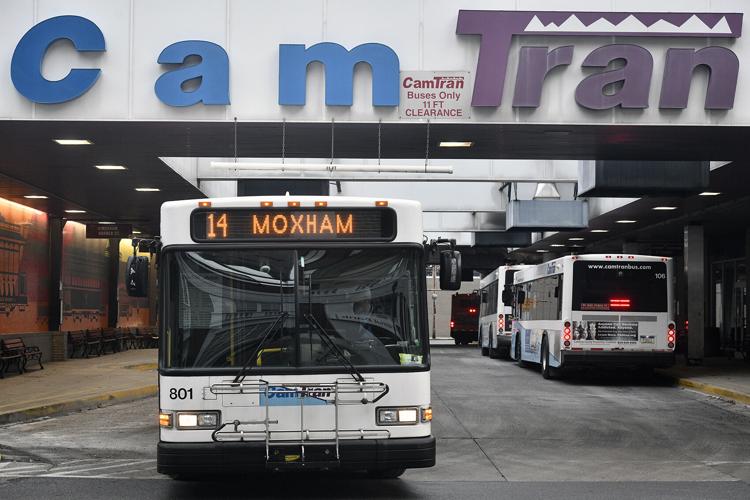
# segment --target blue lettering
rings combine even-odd
[[[106,50],[104,36],[98,26],[88,19],[77,16],[59,16],[42,21],[26,32],[17,45],[12,57],[11,66],[11,79],[17,91],[33,102],[45,104],[54,104],[73,100],[88,91],[94,84],[101,73],[101,69],[71,69],[66,77],[58,81],[46,80],[41,73],[42,62],[49,47],[58,40],[65,39],[71,41],[75,49],[80,52],[102,52]]]
[[[369,64],[372,70],[372,105],[377,106],[397,106],[399,102],[399,60],[397,54],[388,46],[377,43],[362,44],[349,50],[338,44],[329,42],[324,42],[313,45],[306,49],[303,44],[280,44],[279,49],[279,105],[304,105],[306,98],[306,75],[308,65],[313,62],[323,63],[325,70],[325,105],[352,106],[353,100],[354,68],[360,61]]]
[[[160,76],[155,83],[155,92],[158,98],[167,105],[180,107],[189,106],[202,102],[207,105],[230,105],[229,94],[229,60],[226,51],[218,45],[210,42],[193,40],[177,42],[165,48],[158,57],[158,64],[184,64],[186,59],[191,56],[200,56],[201,62],[197,64],[187,66],[167,72]],[[183,84],[188,81],[197,78],[201,80],[198,88],[192,91],[183,91]]]

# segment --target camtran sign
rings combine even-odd
[[[376,40],[351,46],[333,41],[308,44],[275,43],[278,82],[275,102],[281,111],[305,108],[308,104],[310,73],[318,63],[323,70],[325,106],[334,108],[351,107],[355,101],[355,74],[361,62],[370,67],[372,110],[402,109],[395,117],[467,119],[471,110],[533,109],[545,107],[544,88],[574,79],[577,84],[568,97],[584,110],[645,109],[655,102],[660,110],[687,108],[698,69],[707,70],[703,108],[707,110],[733,110],[740,73],[740,57],[728,46],[741,37],[743,13],[707,13],[460,10],[454,11],[455,33],[444,34],[458,43],[469,41],[479,47],[471,66],[434,68],[443,71],[402,70],[398,48]],[[57,42],[68,41],[79,54],[101,53],[100,63],[103,67],[108,48],[105,31],[91,19],[76,14],[51,17],[33,25],[18,39],[10,63],[10,79],[15,90],[27,100],[40,105],[58,105],[79,99],[97,87],[105,70],[100,67],[72,68],[60,79],[48,78],[43,71],[45,59]],[[152,82],[154,96],[169,108],[232,106],[231,94],[256,92],[252,85],[231,89],[230,58],[225,47],[215,41],[192,39],[171,42],[150,56],[159,74]],[[262,51],[265,41],[260,35],[247,50]],[[516,69],[514,81],[506,82],[510,60]],[[651,39],[657,45],[660,67],[656,67]],[[258,73],[256,82],[274,75]],[[691,39],[704,46],[686,46]],[[236,56],[234,65],[242,63],[242,57]]]

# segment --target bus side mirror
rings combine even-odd
[[[517,296],[519,305],[523,305],[525,302],[525,297],[526,299],[525,293],[526,292],[522,290],[520,291],[519,291]]]
[[[505,288],[502,293],[502,300],[503,304],[508,305],[512,303],[513,301],[513,294],[510,288]]]
[[[149,262],[148,257],[142,256],[130,256],[127,261],[126,270],[126,288],[129,296],[138,297],[148,297],[148,284]]]
[[[459,290],[461,286],[461,256],[460,252],[452,250],[445,250],[440,253],[440,288],[444,290]]]

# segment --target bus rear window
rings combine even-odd
[[[666,264],[662,262],[642,262],[578,261],[573,264],[573,298],[572,309],[578,311],[656,312],[666,312],[668,307],[668,288]]]

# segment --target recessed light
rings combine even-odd
[[[608,233],[609,231],[610,230],[602,229],[595,229],[590,231],[593,233]]]
[[[545,249],[537,249],[536,252],[539,253],[548,253],[549,251]]]
[[[654,209],[652,210],[661,211],[669,211],[677,209],[677,207],[675,206],[657,206],[652,208]]]
[[[556,244],[552,244],[549,246],[554,247],[565,247],[565,245],[564,244],[554,243]]]
[[[48,197],[44,195],[24,195],[24,198],[29,199],[48,199]]]
[[[131,233],[134,234],[141,234],[141,231],[137,230],[132,230]]]
[[[616,223],[621,224],[632,224],[638,222],[635,220],[629,220],[626,219],[622,220],[617,220]]]
[[[100,221],[99,224],[116,224],[116,222],[108,221]]]
[[[136,191],[141,192],[157,192],[161,190],[159,188],[149,187],[138,187],[140,188],[135,188]]]
[[[67,213],[72,214],[82,214],[87,212],[85,210],[69,209],[64,211]]]
[[[439,144],[440,147],[451,148],[468,148],[473,146],[473,141],[441,141]]]
[[[89,145],[94,144],[90,141],[85,139],[54,139],[54,141],[60,145],[72,146],[73,145]]]
[[[716,192],[706,191],[701,193],[700,192],[699,196],[717,196],[721,194],[720,192]]]
[[[582,241],[585,239],[582,237],[572,237],[567,240],[571,241]]]
[[[125,167],[121,165],[95,165],[95,169],[96,168],[100,170],[126,170],[126,167]]]

